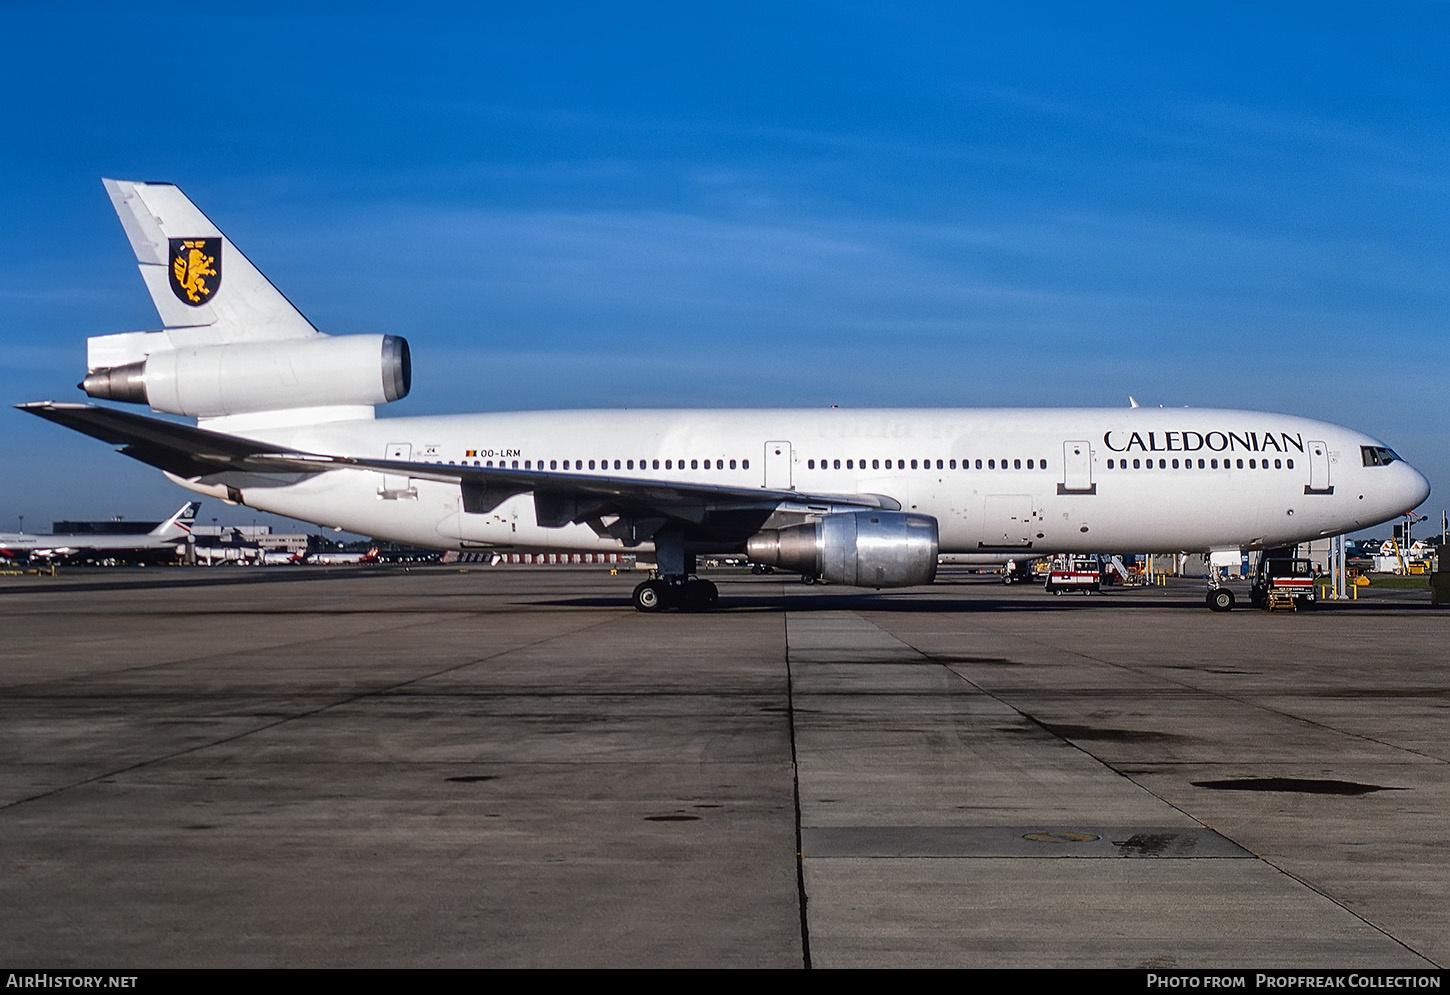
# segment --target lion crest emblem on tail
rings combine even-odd
[[[185,304],[195,307],[207,303],[221,283],[221,239],[217,237],[170,238],[170,284],[175,296]]]

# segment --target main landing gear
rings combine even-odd
[[[695,578],[672,581],[662,578],[654,578],[641,583],[634,589],[632,600],[634,607],[640,612],[655,612],[676,607],[685,611],[703,611],[714,607],[718,600],[718,589],[711,581]]]
[[[683,535],[676,529],[662,529],[654,535],[658,572],[635,587],[632,596],[632,602],[637,611],[650,613],[675,608],[691,612],[704,611],[714,607],[718,600],[718,589],[712,582],[692,576],[695,569],[695,554],[686,550]]]

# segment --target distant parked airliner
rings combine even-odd
[[[52,534],[0,533],[0,555],[8,558],[55,559],[99,552],[118,554],[171,549],[185,543],[192,530],[200,502],[190,502],[179,509],[167,520],[147,533],[123,534],[100,533]]]

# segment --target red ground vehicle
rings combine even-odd
[[[1316,601],[1315,579],[1316,575],[1312,561],[1302,558],[1265,554],[1261,559],[1249,593],[1252,606],[1262,608],[1291,607],[1298,610],[1312,609]]]
[[[1101,590],[1101,563],[1096,555],[1076,554],[1054,558],[1044,589],[1059,596],[1066,591],[1077,591],[1088,595]]]

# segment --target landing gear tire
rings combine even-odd
[[[685,611],[703,611],[714,607],[718,600],[718,589],[712,582],[698,579],[686,581],[682,596],[681,605]]]
[[[1229,612],[1234,606],[1235,600],[1233,593],[1225,587],[1208,591],[1206,598],[1208,606],[1211,610],[1218,612]]]
[[[659,612],[671,608],[678,608],[687,611],[703,611],[713,608],[719,600],[718,589],[711,581],[698,579],[672,584],[660,579],[653,579],[639,584],[633,591],[632,602],[637,611],[649,613]]]
[[[632,596],[632,602],[637,611],[644,612],[659,612],[665,605],[664,586],[660,581],[651,580],[640,583],[634,590]]]

